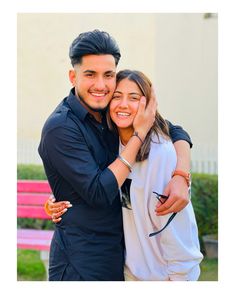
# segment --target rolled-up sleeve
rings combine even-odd
[[[168,122],[170,136],[173,143],[177,142],[175,141],[183,140],[188,142],[190,146],[191,149],[193,145],[193,144],[189,135],[182,127],[177,125],[173,125],[170,121],[166,120],[167,124]]]
[[[67,127],[56,127],[46,133],[41,143],[48,160],[53,168],[71,185],[76,193],[89,205],[102,207],[111,205],[118,194],[118,184],[114,175],[110,169],[106,168],[103,170],[100,169],[91,152],[81,132],[77,128]]]

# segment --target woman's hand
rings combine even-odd
[[[142,140],[143,140],[152,126],[155,120],[155,118],[157,107],[157,100],[153,87],[151,87],[151,94],[149,102],[147,106],[146,105],[146,99],[143,95],[140,100],[139,105],[138,111],[133,122],[133,126],[135,131],[139,134]]]
[[[57,223],[62,220],[61,216],[66,212],[68,208],[72,207],[72,205],[69,201],[65,201],[55,202],[56,200],[54,196],[52,194],[47,201],[45,205],[45,209],[48,215],[50,215],[54,223]]]

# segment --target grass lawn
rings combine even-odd
[[[218,260],[217,258],[213,259],[209,259],[205,258],[204,259],[201,263],[201,274],[199,280],[200,281],[218,281]]]
[[[18,249],[17,257],[17,273],[18,281],[42,281],[46,280],[46,274],[44,266],[40,259],[40,255],[39,251],[28,250],[24,250]],[[218,259],[206,259],[205,257],[201,264],[201,275],[198,281],[218,281]]]
[[[44,265],[40,259],[40,253],[39,251],[29,250],[24,250],[18,249],[17,252],[17,280],[20,281],[42,281],[46,279],[46,273]]]

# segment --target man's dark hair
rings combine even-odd
[[[69,54],[69,58],[70,56],[72,67],[76,64],[81,64],[82,58],[83,56],[92,54],[96,55],[109,54],[113,55],[113,56],[115,60],[115,64],[117,65],[121,56],[119,48],[115,40],[106,32],[96,30],[92,31],[86,32],[79,34],[79,35],[72,43],[70,47]]]

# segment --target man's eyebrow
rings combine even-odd
[[[95,73],[95,71],[91,70],[87,70],[83,71],[83,73]]]
[[[96,73],[96,71],[92,70],[87,70],[83,71],[83,73]],[[110,73],[115,74],[115,71],[111,70],[109,70],[104,73],[106,74]]]

